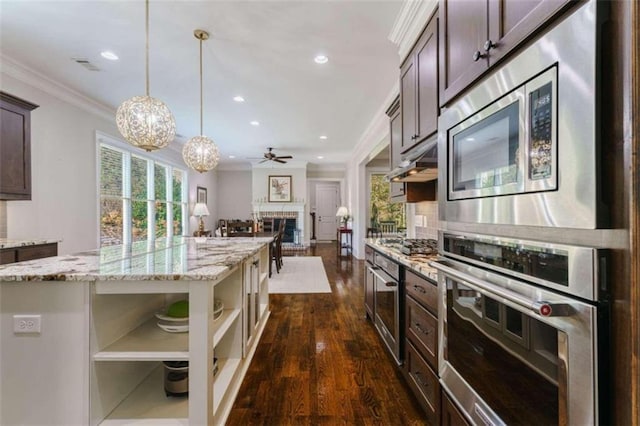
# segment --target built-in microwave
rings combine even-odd
[[[597,79],[599,62],[595,2],[588,2],[587,6],[570,15],[460,97],[442,109],[438,125],[438,164],[447,167],[439,167],[438,192],[441,196],[439,215],[442,221],[508,225],[519,225],[587,229],[606,227],[599,184],[599,116],[598,112],[599,87]],[[576,41],[575,33],[580,33],[580,40]]]
[[[448,139],[448,171],[449,175],[448,200],[454,200],[491,196],[557,190],[557,109],[556,105],[557,91],[557,63],[553,66],[450,129]]]

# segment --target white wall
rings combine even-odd
[[[380,107],[355,147],[347,164],[346,186],[347,206],[353,214],[353,235],[354,247],[353,254],[358,258],[364,258],[364,238],[366,237],[368,196],[367,190],[368,186],[366,171],[366,165],[382,149],[389,144],[389,119],[385,112],[398,93],[398,84],[396,83],[389,93],[386,100]]]
[[[306,167],[269,167],[267,168],[257,167],[252,168],[252,201],[263,200],[268,200],[268,178],[270,175],[275,176],[292,176],[292,202],[305,202],[308,200],[307,193],[307,176]],[[265,211],[268,207],[268,202],[266,202]]]
[[[118,134],[115,123],[58,98],[6,75],[2,74],[0,82],[2,90],[40,106],[31,113],[31,143],[32,201],[7,201],[7,237],[13,239],[60,239],[59,254],[98,248],[98,229],[95,131],[99,130],[108,134]]]
[[[6,201],[6,236],[11,239],[55,239],[62,240],[59,246],[59,255],[98,248],[99,244],[99,233],[97,175],[97,153],[96,132],[119,139],[119,133],[115,125],[115,111],[94,103],[78,94],[43,78],[25,74],[25,78],[16,78],[3,72],[0,76],[0,89],[11,94],[39,105],[31,114],[32,201]],[[215,172],[201,174],[189,172],[190,210],[195,200],[195,185],[207,186],[209,210],[213,214],[207,218],[206,223],[215,223],[216,187]],[[180,146],[163,150],[157,154],[187,169],[181,159]],[[191,229],[195,229],[196,221],[194,217],[190,221]]]
[[[217,183],[218,193],[217,214],[219,218],[226,219],[249,219],[253,211],[252,206],[253,195],[252,190],[252,170],[240,170],[236,171],[226,170],[222,170],[218,172],[218,181]]]

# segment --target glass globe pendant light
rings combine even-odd
[[[193,137],[187,141],[183,148],[182,153],[185,163],[191,168],[201,173],[212,170],[218,164],[219,158],[219,151],[213,140],[203,135],[203,96],[202,83],[203,79],[202,52],[202,42],[208,39],[209,35],[206,31],[198,29],[194,31],[194,36],[199,40],[200,48],[200,135]]]
[[[123,102],[118,108],[116,114],[116,122],[118,129],[124,138],[132,145],[148,151],[152,151],[166,147],[175,138],[176,128],[174,116],[165,103],[149,95],[149,0],[146,0],[145,20],[146,38],[145,54],[146,70],[146,96],[135,96]]]

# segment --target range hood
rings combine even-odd
[[[438,179],[437,158],[437,135],[431,138],[427,140],[415,148],[403,154],[401,164],[386,175],[387,180],[391,182],[424,182]]]

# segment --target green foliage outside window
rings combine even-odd
[[[384,179],[384,175],[378,174],[371,174],[370,185],[371,190],[369,211],[370,213],[370,227],[378,227],[380,222],[394,221],[398,229],[406,228],[405,208],[403,203],[389,203],[390,188],[390,184]]]

